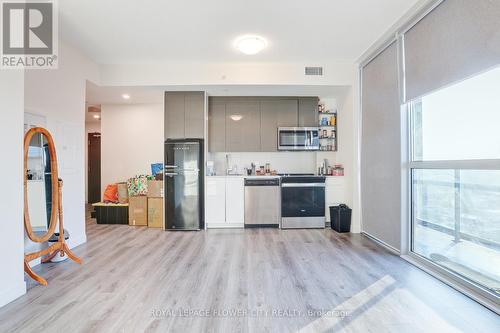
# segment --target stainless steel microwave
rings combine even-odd
[[[316,127],[278,127],[278,150],[283,151],[312,151],[319,150],[320,146],[319,139],[319,129]]]

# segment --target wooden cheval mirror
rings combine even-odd
[[[24,270],[33,279],[43,285],[48,285],[46,280],[34,272],[30,266],[30,261],[42,257],[41,262],[45,263],[51,260],[58,254],[62,257],[65,255],[74,261],[81,264],[81,259],[75,256],[66,244],[63,224],[62,201],[62,181],[58,177],[58,172],[56,152],[54,142],[49,132],[43,128],[38,127],[30,129],[25,135],[24,142],[24,225],[27,237],[34,243],[42,246],[51,239],[51,245],[43,249],[30,253],[25,254],[24,261]],[[59,235],[55,240],[50,238],[54,235],[57,224],[59,225]]]

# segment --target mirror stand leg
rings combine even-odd
[[[39,283],[45,286],[49,285],[48,284],[46,280],[40,276],[35,273],[31,268],[29,264],[25,258],[24,263],[24,269],[27,274],[33,279]]]
[[[69,248],[65,242],[63,242],[62,249],[66,255],[68,255],[69,258],[76,262],[80,264],[82,264],[82,260],[73,253]]]
[[[55,251],[51,254],[47,256],[41,260],[42,263],[46,263],[53,259],[60,250],[56,250],[58,251]]]

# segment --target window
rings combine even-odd
[[[411,202],[412,222],[411,251],[460,276],[475,285],[487,290],[495,297],[500,296],[500,95],[500,67],[454,85],[432,93],[411,102],[411,170],[412,198]]]

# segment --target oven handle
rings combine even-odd
[[[282,183],[281,186],[284,187],[325,187],[325,183]]]

